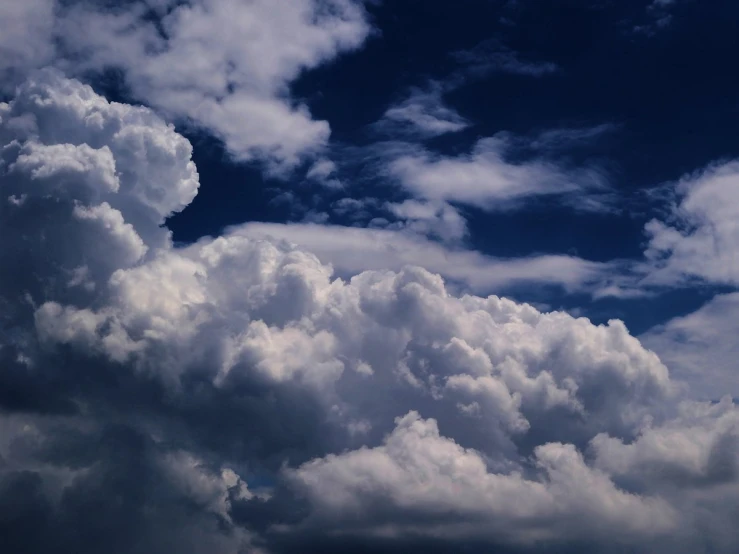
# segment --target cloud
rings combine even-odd
[[[400,245],[401,253],[386,262],[407,265],[409,252],[432,264],[479,266],[473,277],[486,286],[560,272],[563,283],[581,283],[582,261],[554,258],[501,262],[449,251],[410,232],[333,229],[333,237],[347,237],[342,256],[363,270],[339,277],[318,257],[303,248],[257,235],[287,229],[309,240],[326,238],[321,227],[240,227],[186,246],[174,246],[163,221],[192,201],[199,185],[189,143],[149,109],[108,102],[80,83],[48,70],[30,78],[10,103],[0,105],[0,365],[0,533],[14,550],[32,552],[253,552],[310,551],[321,546],[316,536],[341,550],[342,540],[382,539],[398,549],[426,536],[457,550],[476,540],[486,547],[525,544],[532,551],[609,548],[614,542],[632,551],[735,551],[738,543],[732,519],[738,502],[732,437],[736,408],[732,402],[682,404],[666,367],[616,320],[602,326],[558,311],[547,313],[503,298],[453,294],[440,276],[418,267],[364,269]],[[674,432],[685,434],[693,452],[659,452],[673,467],[693,470],[694,480],[685,483],[642,479],[654,454],[647,446]],[[352,241],[376,245],[349,254]],[[709,430],[710,440],[697,439],[696,425]]]
[[[336,177],[337,167],[335,163],[327,159],[320,159],[314,163],[308,171],[306,175],[307,178],[331,188],[341,188],[342,184]]]
[[[455,76],[454,80],[464,81],[484,77],[492,73],[506,73],[532,77],[542,77],[556,72],[558,68],[556,64],[549,62],[542,62],[522,60],[517,53],[506,47],[496,40],[492,39],[483,41],[471,49],[459,51],[453,54],[454,59],[462,65]]]
[[[587,127],[550,129],[542,132],[531,141],[527,146],[533,150],[554,151],[569,148],[575,145],[592,142],[592,141],[617,130],[618,126],[613,124],[605,123],[603,124]]]
[[[18,83],[24,76],[18,69],[41,67],[53,60],[54,50],[51,38],[54,24],[54,14],[55,2],[51,0],[30,0],[26,2],[4,2],[0,9],[0,19],[3,23],[3,32],[0,38],[0,73],[3,83],[0,87],[0,91]]]
[[[330,133],[328,122],[313,120],[306,105],[290,97],[289,84],[302,73],[361,45],[370,32],[362,4],[353,0],[292,0],[243,2],[239,0],[198,0],[184,4],[167,0],[154,2],[136,1],[112,8],[109,4],[79,1],[60,3],[36,0],[3,8],[9,20],[18,22],[9,28],[22,30],[22,36],[4,34],[0,49],[0,68],[20,72],[52,62],[70,75],[87,75],[113,69],[119,70],[129,93],[169,118],[201,128],[221,139],[235,159],[264,161],[273,172],[285,172],[324,148]]]
[[[313,120],[306,106],[289,98],[288,85],[301,73],[361,44],[370,31],[361,4],[348,0],[317,2],[313,0],[240,2],[236,0],[201,0],[173,6],[157,21],[164,35],[158,33],[153,23],[146,23],[144,11],[133,9],[122,12],[91,11],[84,3],[68,11],[62,25],[69,49],[86,55],[82,68],[101,70],[107,67],[120,67],[134,95],[172,117],[191,121],[222,139],[231,154],[238,160],[263,159],[275,164],[276,169],[293,167],[306,154],[319,151],[329,138],[329,127],[326,122]]]
[[[468,127],[471,124],[454,110],[443,104],[443,86],[439,83],[432,82],[427,90],[413,89],[408,97],[403,101],[389,108],[385,113],[382,119],[375,124],[374,128],[382,131],[395,133],[406,132],[424,137],[432,137],[460,131]]]
[[[663,426],[646,429],[638,439],[630,443],[603,434],[594,438],[590,445],[595,456],[594,465],[622,482],[628,482],[633,488],[659,490],[659,494],[674,506],[680,505],[684,514],[689,514],[686,524],[694,528],[702,528],[711,539],[711,548],[718,551],[731,551],[739,537],[737,529],[727,523],[739,508],[739,409],[727,395],[718,403],[687,402],[680,405],[677,417]],[[687,552],[707,548],[689,534],[681,548]]]
[[[654,294],[667,289],[684,288],[694,286],[713,286],[736,287],[739,282],[739,228],[736,223],[739,216],[737,189],[739,178],[739,162],[729,161],[712,164],[701,170],[685,176],[675,183],[670,183],[649,191],[647,196],[658,205],[658,216],[648,221],[644,227],[646,238],[643,259],[622,264],[621,270],[605,280],[595,296],[610,296],[618,298],[632,298]]]
[[[289,241],[314,253],[325,263],[330,264],[342,275],[351,276],[366,270],[385,269],[399,270],[408,265],[418,265],[440,274],[451,281],[459,283],[478,293],[487,293],[525,283],[535,283],[556,285],[570,291],[582,290],[599,281],[610,269],[608,265],[563,255],[543,255],[512,259],[499,259],[473,251],[449,247],[417,234],[418,228],[414,230],[411,216],[411,225],[403,230],[358,228],[309,224],[284,224],[250,223],[234,228],[232,233],[255,238],[270,237]],[[408,203],[395,208],[410,213],[417,208],[425,211],[426,206]],[[460,228],[455,224],[449,231],[448,237],[457,238]],[[416,219],[420,224],[424,219]]]
[[[646,21],[633,27],[635,33],[643,34],[650,37],[669,26],[672,22],[673,18],[672,12],[676,4],[675,0],[653,0],[646,6]]]
[[[668,207],[669,212],[665,218],[652,220],[644,227],[649,241],[645,251],[646,263],[640,268],[646,275],[641,283],[646,286],[682,286],[695,281],[727,285],[739,285],[739,187],[739,162],[729,162],[715,165],[680,180],[675,187],[676,201]]]
[[[739,306],[739,292],[717,296],[695,312],[671,320],[653,328],[639,338],[646,346],[656,352],[669,366],[676,377],[689,384],[693,397],[716,400],[726,394],[739,398],[739,369],[736,364],[739,348],[735,339],[739,330],[739,322],[736,317]]]
[[[586,537],[605,531],[608,541],[625,534],[632,537],[659,535],[673,531],[678,517],[667,504],[655,499],[645,499],[619,491],[605,475],[588,467],[579,453],[570,445],[552,443],[536,447],[534,455],[535,465],[543,475],[538,479],[527,479],[519,473],[501,474],[489,472],[483,456],[441,435],[436,420],[422,418],[414,411],[396,419],[396,426],[379,447],[361,449],[308,462],[290,473],[289,477],[304,491],[313,506],[314,525],[320,524],[333,531],[395,536],[426,534],[446,539],[460,535],[466,539],[482,536],[501,542],[532,544],[543,541],[556,544],[565,534],[569,540],[580,533]],[[576,519],[582,523],[575,528],[572,524]]]
[[[547,196],[564,198],[577,205],[575,193],[604,190],[605,186],[603,177],[598,171],[585,169],[567,171],[552,162],[541,159],[514,162],[507,159],[510,143],[504,134],[479,140],[470,153],[456,156],[441,156],[422,149],[411,148],[391,153],[388,171],[407,191],[417,197],[439,201],[456,202],[488,209],[502,209],[524,199],[540,196]]]
[[[669,485],[694,489],[725,485],[734,486],[739,472],[739,414],[730,397],[726,396],[716,404],[688,403],[682,404],[678,417],[661,427],[645,429],[638,439],[628,444],[603,434],[594,438],[591,445],[595,453],[595,465],[615,476],[628,476],[632,479],[651,480],[650,484]]]
[[[407,200],[400,203],[388,203],[385,207],[400,220],[389,227],[404,229],[425,236],[437,237],[446,243],[456,243],[467,236],[467,225],[466,221],[460,212],[449,204],[444,203],[422,202],[414,200]]]
[[[142,260],[151,249],[166,247],[171,241],[169,232],[161,227],[166,217],[184,208],[195,196],[199,186],[197,170],[190,159],[192,149],[190,143],[147,109],[109,102],[94,93],[90,87],[65,79],[56,71],[42,71],[21,86],[15,99],[8,104],[0,104],[0,125],[2,185],[1,212],[3,233],[7,237],[0,252],[3,267],[0,282],[21,297],[24,290],[33,295],[51,287],[70,297],[101,286],[117,268],[132,266]],[[36,224],[37,218],[42,218],[49,227]]]

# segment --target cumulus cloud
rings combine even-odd
[[[272,552],[321,549],[321,538],[340,550],[344,540],[370,536],[402,546],[429,536],[457,549],[474,540],[488,547],[502,543],[537,549],[617,546],[643,552],[687,546],[729,553],[739,544],[731,522],[737,505],[735,407],[729,398],[719,404],[680,404],[667,368],[616,320],[600,326],[562,312],[545,313],[503,298],[453,294],[440,276],[418,267],[380,268],[335,276],[332,268],[304,249],[241,227],[187,246],[174,246],[162,221],[191,202],[199,185],[189,143],[149,109],[108,102],[80,83],[48,71],[29,79],[10,103],[0,105],[0,226],[0,361],[0,531],[15,551],[134,552]],[[655,458],[695,477],[691,482],[643,479]],[[691,450],[674,454],[652,446],[681,433]],[[517,270],[533,277],[563,260],[535,260],[546,265]],[[504,281],[507,264],[492,265],[486,271]],[[297,230],[309,238],[314,228],[305,225]]]
[[[499,474],[489,472],[483,456],[441,435],[436,420],[422,418],[414,411],[396,419],[396,426],[379,447],[361,449],[308,462],[292,472],[289,477],[303,489],[314,506],[313,518],[335,531],[358,527],[355,532],[384,535],[427,534],[447,539],[459,535],[468,538],[483,536],[502,542],[533,544],[545,540],[555,544],[565,535],[570,540],[581,533],[585,536],[603,533],[608,541],[627,533],[629,537],[659,535],[674,530],[678,517],[664,501],[631,495],[617,489],[606,475],[588,467],[574,446],[555,443],[538,446],[534,453],[534,464],[543,474],[540,479],[527,479],[519,473]]]
[[[660,491],[660,495],[673,505],[681,507],[687,529],[702,529],[710,538],[710,547],[689,532],[681,549],[687,552],[711,548],[718,551],[732,551],[739,537],[736,527],[728,523],[736,516],[739,506],[739,407],[727,396],[717,403],[684,402],[680,407],[677,417],[663,426],[645,429],[638,439],[630,443],[603,434],[594,438],[590,446],[595,456],[594,465],[637,490],[651,489]]]
[[[26,292],[32,297],[54,288],[64,299],[87,294],[104,283],[116,269],[131,266],[144,259],[151,249],[166,247],[170,242],[169,232],[161,227],[166,217],[190,203],[198,189],[198,173],[190,159],[192,148],[188,141],[148,110],[107,101],[79,82],[66,80],[56,71],[43,71],[19,88],[16,98],[8,104],[0,104],[0,169],[2,173],[1,226],[5,237],[0,252],[3,268],[0,279],[4,290],[16,292],[15,303]]]

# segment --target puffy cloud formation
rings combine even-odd
[[[340,279],[316,256],[283,240],[256,237],[241,227],[184,247],[174,246],[162,221],[191,202],[199,185],[188,142],[149,110],[107,102],[82,84],[45,71],[24,84],[10,103],[0,105],[2,152],[0,171],[0,301],[4,307],[0,324],[0,532],[13,551],[216,552],[347,551],[360,544],[374,552],[435,545],[455,552],[470,545],[532,551],[628,549],[635,552],[733,552],[739,544],[732,522],[739,504],[736,433],[737,408],[728,398],[716,404],[681,404],[666,367],[616,320],[603,325],[500,298],[452,294],[441,277],[418,267],[365,271]],[[658,478],[649,477],[656,466],[672,468]],[[663,444],[685,444],[679,451]]]
[[[484,459],[478,452],[464,448],[440,434],[436,421],[422,419],[415,411],[396,419],[397,425],[381,446],[357,450],[312,461],[292,472],[291,478],[304,488],[315,507],[314,518],[337,530],[358,526],[360,532],[387,534],[419,532],[446,539],[460,535],[466,538],[480,536],[527,544],[583,536],[618,541],[612,536],[614,528],[628,534],[631,538],[664,534],[675,529],[677,515],[662,499],[644,498],[618,490],[606,474],[588,467],[574,446],[557,443],[542,444],[534,449],[534,464],[545,476],[542,481],[527,479],[518,472],[499,474],[489,472]]]
[[[102,72],[110,69],[119,70],[133,96],[172,118],[203,128],[223,140],[231,154],[239,160],[263,160],[275,171],[288,170],[306,156],[322,150],[330,133],[328,122],[313,120],[306,105],[290,97],[289,86],[301,73],[362,44],[370,31],[361,2],[350,0],[199,0],[184,3],[173,0],[137,0],[114,6],[106,2],[35,0],[3,6],[0,13],[9,30],[0,40],[0,69],[20,73],[53,61],[69,73]]]
[[[147,109],[109,102],[79,82],[67,80],[54,71],[43,71],[20,87],[15,99],[7,104],[0,104],[0,169],[2,176],[1,226],[4,239],[0,251],[0,279],[4,290],[17,294],[7,302],[16,302],[26,292],[34,302],[38,295],[50,294],[52,290],[62,298],[88,297],[106,282],[116,269],[130,267],[147,258],[154,249],[167,248],[170,242],[169,232],[161,226],[168,215],[185,207],[196,195],[199,183],[196,169],[190,158],[192,149],[190,143]]]

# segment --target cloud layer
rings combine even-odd
[[[284,240],[256,236],[247,226],[176,248],[162,222],[193,200],[199,185],[189,143],[149,109],[108,102],[78,82],[46,70],[28,80],[9,104],[0,104],[0,261],[1,328],[0,497],[2,534],[16,551],[135,552],[258,552],[347,550],[364,540],[383,551],[429,544],[456,551],[473,544],[532,552],[625,549],[636,552],[733,552],[739,544],[734,522],[739,499],[738,412],[730,397],[718,403],[682,402],[666,367],[616,320],[602,326],[561,312],[545,313],[503,298],[453,294],[439,275],[414,266],[346,272],[340,279],[317,256]]]

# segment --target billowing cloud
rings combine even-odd
[[[547,313],[503,298],[453,294],[440,276],[419,267],[377,268],[336,277],[331,268],[308,250],[240,228],[184,246],[174,246],[162,221],[191,202],[199,185],[189,143],[149,109],[107,102],[84,85],[47,70],[28,80],[11,103],[0,105],[0,203],[1,315],[0,324],[0,530],[14,550],[94,552],[271,552],[331,548],[369,537],[397,549],[429,537],[457,550],[468,544],[523,546],[532,550],[623,547],[634,551],[735,552],[738,542],[732,521],[739,502],[735,436],[736,408],[728,397],[718,405],[681,403],[666,367],[616,320],[600,326],[562,312]],[[653,459],[694,476],[692,480],[649,479]],[[681,441],[690,447],[680,453],[658,448],[660,441]],[[310,225],[297,229],[309,237]]]
[[[677,516],[664,501],[631,495],[618,490],[606,474],[588,467],[573,445],[551,443],[537,447],[534,452],[534,464],[542,475],[541,479],[528,479],[517,472],[506,474],[490,473],[481,453],[460,446],[452,440],[441,435],[436,420],[423,420],[415,411],[396,419],[396,426],[379,447],[361,449],[312,461],[291,472],[290,478],[303,488],[314,506],[313,516],[321,524],[340,533],[352,528],[353,532],[391,536],[410,534],[426,534],[444,539],[462,535],[466,539],[484,537],[501,543],[512,542],[530,545],[545,541],[555,544],[562,538],[591,538],[603,532],[601,539],[618,541],[622,533],[632,537],[657,536],[673,531],[677,523]]]

